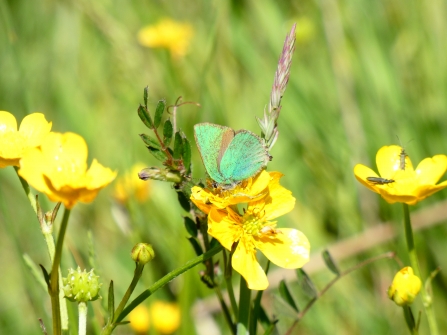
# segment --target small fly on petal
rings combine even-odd
[[[388,179],[379,177],[367,177],[366,179],[370,182],[375,185],[382,185],[389,184],[394,182],[396,181],[392,179]]]

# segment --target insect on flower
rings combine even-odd
[[[379,177],[367,177],[366,179],[370,182],[374,184],[375,185],[382,185],[389,184],[394,182],[396,181],[392,179],[388,179]]]
[[[406,153],[404,148],[402,147],[401,146],[401,151],[399,155],[400,161],[399,167],[401,170],[405,170],[406,162],[406,160],[405,162],[407,156],[408,156]]]

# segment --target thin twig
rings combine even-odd
[[[295,321],[286,333],[286,335],[290,334],[293,329],[304,316],[317,300],[331,288],[338,280],[352,272],[358,269],[376,261],[387,258],[395,258],[396,256],[395,252],[388,252],[383,254],[367,259],[356,265],[344,271],[340,272],[340,274],[328,283],[322,290],[317,293],[316,297],[309,301],[303,310],[298,313]]]

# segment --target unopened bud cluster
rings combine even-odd
[[[63,278],[63,288],[66,299],[67,298],[71,301],[81,302],[85,302],[95,300],[99,298],[99,290],[102,284],[98,280],[99,276],[95,275],[92,268],[88,273],[85,269],[82,272],[79,266],[77,270],[69,269],[67,278]]]

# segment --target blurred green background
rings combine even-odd
[[[206,121],[259,132],[255,118],[261,116],[268,102],[274,74],[285,36],[294,22],[298,23],[296,50],[279,122],[280,137],[271,153],[274,158],[267,168],[285,173],[282,183],[298,199],[294,212],[279,219],[278,225],[298,228],[307,235],[315,252],[389,220],[393,221],[398,238],[343,261],[339,266],[343,269],[388,250],[396,250],[407,265],[404,249],[401,206],[388,204],[358,183],[353,176],[353,165],[361,163],[375,168],[375,154],[381,146],[402,142],[415,166],[425,157],[447,152],[447,5],[445,1],[368,1],[307,0],[297,1],[250,0],[238,1],[137,1],[85,0],[47,1],[0,0],[0,109],[13,113],[19,121],[28,113],[41,112],[53,123],[53,131],[78,133],[87,140],[90,158],[123,173],[138,161],[149,167],[159,163],[148,154],[138,134],[148,131],[135,114],[145,86],[149,86],[151,107],[163,97],[172,105],[178,97],[201,104],[181,106],[177,116],[178,125],[193,143],[193,124]],[[132,277],[134,266],[129,256],[132,246],[139,241],[153,243],[157,254],[156,261],[148,266],[137,293],[168,272],[195,256],[186,239],[181,210],[171,184],[151,182],[149,198],[143,203],[130,200],[129,234],[116,224],[117,206],[113,200],[113,184],[101,192],[93,204],[78,204],[73,211],[67,234],[63,273],[70,266],[88,267],[89,249],[87,230],[92,231],[98,273],[104,283],[103,298],[110,280],[114,280],[117,300],[121,297]],[[35,218],[13,169],[9,167],[0,171],[0,334],[41,334],[37,318],[51,326],[51,309],[47,294],[29,272],[21,257],[27,253],[35,263],[50,267],[46,247]],[[310,311],[295,329],[295,334],[408,334],[401,310],[387,299],[386,291],[398,267],[393,261],[382,260],[342,278]],[[142,47],[137,40],[138,29],[167,17],[192,26],[193,32],[187,55],[174,58],[167,49]],[[172,283],[152,298],[178,301],[182,311],[182,324],[177,334],[196,334],[199,323],[191,309],[197,299],[214,295],[200,281],[197,267]],[[423,273],[427,276],[436,266],[446,269],[446,222],[418,233],[416,239]],[[447,333],[447,275],[441,271],[434,281],[434,306],[442,333]],[[105,301],[92,303],[89,334],[98,333],[103,321],[100,305]],[[203,179],[204,170],[197,150],[193,144],[193,176]],[[321,289],[333,276],[327,269],[310,275]],[[447,191],[442,191],[412,208],[418,210],[442,201]],[[228,335],[218,312],[214,322]],[[117,330],[116,334],[133,334],[128,325]],[[420,333],[427,333],[426,320],[423,316]],[[211,325],[200,334],[214,334]],[[53,206],[41,197],[47,211]],[[414,311],[423,309],[419,298]],[[287,322],[286,318],[279,325],[279,334]],[[302,307],[307,300],[303,297],[297,303]]]

